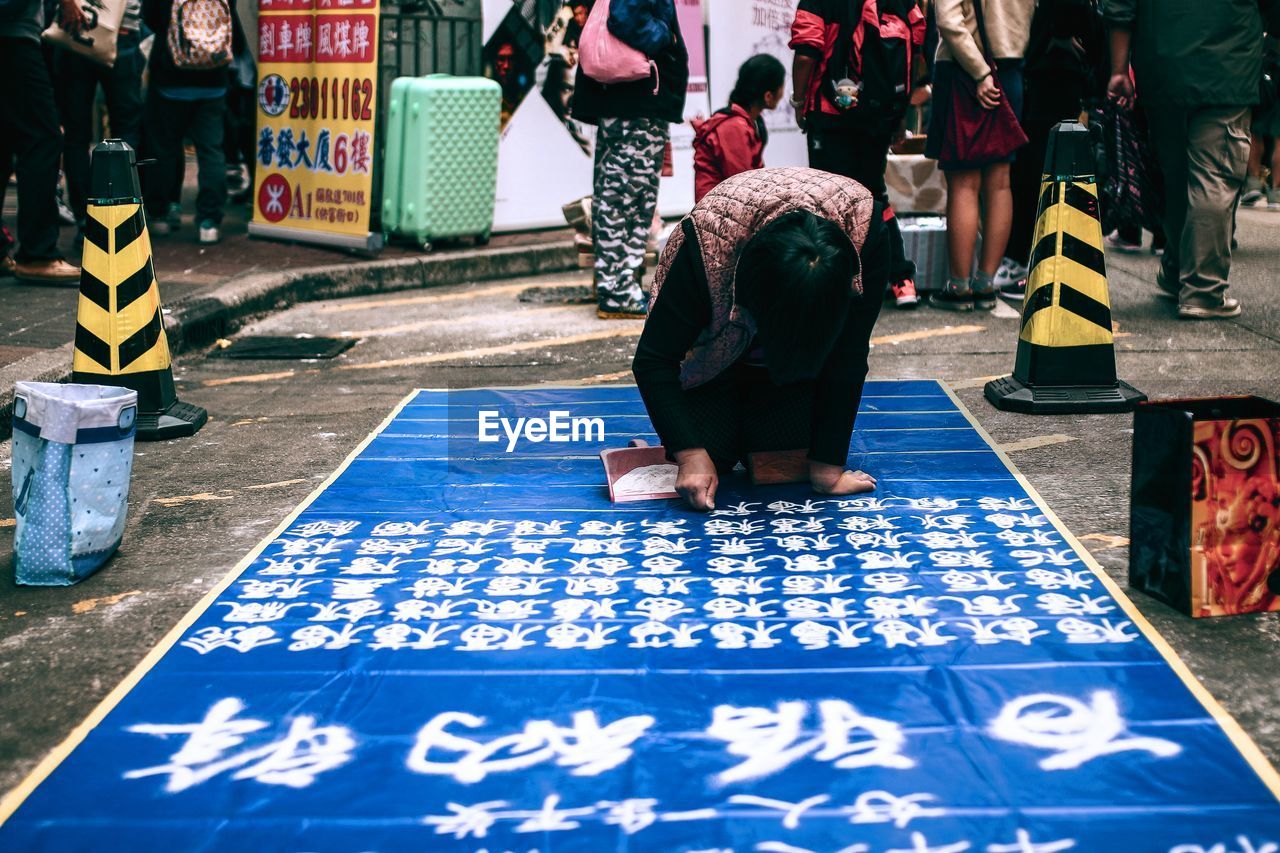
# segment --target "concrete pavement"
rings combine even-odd
[[[184,614],[343,459],[411,388],[624,381],[640,323],[598,321],[590,307],[529,305],[515,300],[518,289],[586,280],[579,272],[533,278],[461,283],[432,289],[301,304],[248,325],[242,333],[352,335],[361,341],[337,360],[321,362],[235,362],[189,351],[176,364],[181,396],[210,409],[210,424],[193,439],[138,447],[125,547],[100,574],[68,589],[16,589],[9,564],[12,526],[0,520],[0,633],[0,707],[0,789],[8,789],[73,728]],[[875,378],[945,378],[1056,511],[1117,580],[1126,578],[1131,420],[1128,416],[1030,417],[998,413],[982,400],[981,383],[1012,368],[1017,323],[1014,311],[977,318],[922,309],[909,314],[885,308],[871,361]],[[1109,257],[1120,374],[1153,397],[1245,393],[1275,396],[1280,385],[1280,311],[1273,297],[1273,271],[1280,263],[1280,215],[1243,210],[1233,292],[1246,304],[1240,320],[1192,324],[1175,319],[1171,305],[1154,297],[1155,260],[1148,255]],[[1274,761],[1280,761],[1280,687],[1270,675],[1280,644],[1280,615],[1192,621],[1137,593],[1135,602]],[[0,496],[0,519],[13,517],[7,489]]]

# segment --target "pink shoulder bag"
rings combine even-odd
[[[642,52],[628,45],[609,32],[608,25],[610,10],[610,0],[596,0],[581,34],[579,44],[579,59],[583,73],[595,81],[606,85],[646,80],[653,76],[657,93],[657,66]]]

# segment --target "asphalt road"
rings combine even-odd
[[[182,398],[209,408],[211,421],[194,439],[138,446],[125,545],[104,571],[71,589],[15,588],[10,565],[12,510],[6,485],[0,502],[0,792],[13,787],[45,753],[66,736],[196,602],[328,475],[412,388],[625,381],[639,323],[598,321],[590,307],[518,303],[518,290],[586,280],[578,274],[525,281],[475,282],[389,296],[302,305],[260,321],[240,334],[353,336],[359,342],[338,359],[317,362],[237,361],[191,352],[174,369]],[[1122,585],[1127,571],[1128,481],[1132,434],[1129,416],[1026,417],[999,413],[982,400],[982,382],[1012,369],[1017,313],[972,317],[923,309],[910,313],[885,308],[871,361],[873,378],[945,378],[1078,537]],[[1247,210],[1241,213],[1234,291],[1246,304],[1240,321],[1180,323],[1169,304],[1153,297],[1155,260],[1147,255],[1109,257],[1120,376],[1154,397],[1248,393],[1280,397],[1280,301],[1274,298],[1273,270],[1280,266],[1280,214]],[[1273,761],[1280,761],[1280,683],[1273,677],[1280,646],[1280,614],[1193,621],[1137,593],[1136,603]],[[0,444],[0,464],[8,468],[9,444]]]

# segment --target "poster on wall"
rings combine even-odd
[[[573,120],[571,112],[579,39],[590,10],[590,0],[484,0],[484,74],[498,82],[503,90],[502,124],[494,230],[498,232],[564,226],[561,206],[592,193],[594,127]],[[708,88],[702,0],[676,0],[680,24],[690,52],[690,81],[684,114],[686,119],[709,114]],[[673,174],[660,180],[659,211],[665,216],[679,216],[691,209],[693,201],[692,128],[686,123],[672,126]]]
[[[249,225],[250,235],[370,250],[381,249],[382,235],[372,232],[375,115],[377,110],[377,64],[379,0],[259,0],[258,35],[259,66],[257,155],[253,220]]]
[[[806,140],[796,123],[795,111],[788,101],[794,88],[790,75],[794,53],[789,47],[790,31],[798,0],[704,0],[709,4],[708,17],[710,24],[709,54],[711,102],[720,106],[727,105],[740,65],[755,54],[769,54],[779,59],[787,70],[786,97],[777,109],[763,113],[770,138],[763,156],[767,167],[802,166],[808,165]]]

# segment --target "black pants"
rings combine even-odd
[[[102,87],[106,102],[112,137],[123,140],[136,150],[140,148],[143,106],[141,80],[145,60],[137,45],[137,34],[120,34],[115,66],[107,68],[69,51],[59,51],[56,74],[60,111],[65,137],[63,160],[72,211],[79,222],[85,218],[90,175],[90,150],[100,140],[93,124],[93,109],[98,87]]]
[[[745,463],[748,452],[807,449],[810,442],[813,399],[813,382],[778,385],[772,383],[765,368],[749,367],[739,363],[707,384],[684,392],[685,406],[699,426],[705,449],[721,473],[729,472],[739,460]]]
[[[6,103],[0,110],[0,156],[16,155],[18,180],[18,251],[15,259],[21,262],[61,258],[58,248],[59,224],[56,202],[59,161],[62,153],[63,143],[52,84],[41,47],[37,42],[20,39],[0,38],[0,77],[6,84]],[[8,163],[2,169],[7,175]]]
[[[1013,205],[1013,219],[1005,256],[1023,266],[1027,266],[1033,238],[1047,144],[1052,128],[1059,122],[1073,116],[1062,118],[1036,119],[1023,118],[1022,125],[1029,142],[1018,151],[1010,173],[1010,177]]]
[[[147,214],[152,220],[165,216],[170,204],[181,201],[181,170],[184,156],[183,137],[191,138],[196,150],[198,173],[197,222],[210,221],[216,224],[222,221],[227,194],[224,147],[224,114],[226,102],[224,97],[189,101],[166,98],[153,89],[148,95],[146,106],[146,151],[158,161],[148,172],[144,191]]]
[[[890,134],[869,134],[846,128],[812,125],[808,132],[809,167],[851,178],[864,186],[890,211],[885,175],[891,138]],[[906,258],[902,237],[896,217],[891,216],[885,221],[889,247],[889,283],[895,284],[915,276],[915,264]]]

